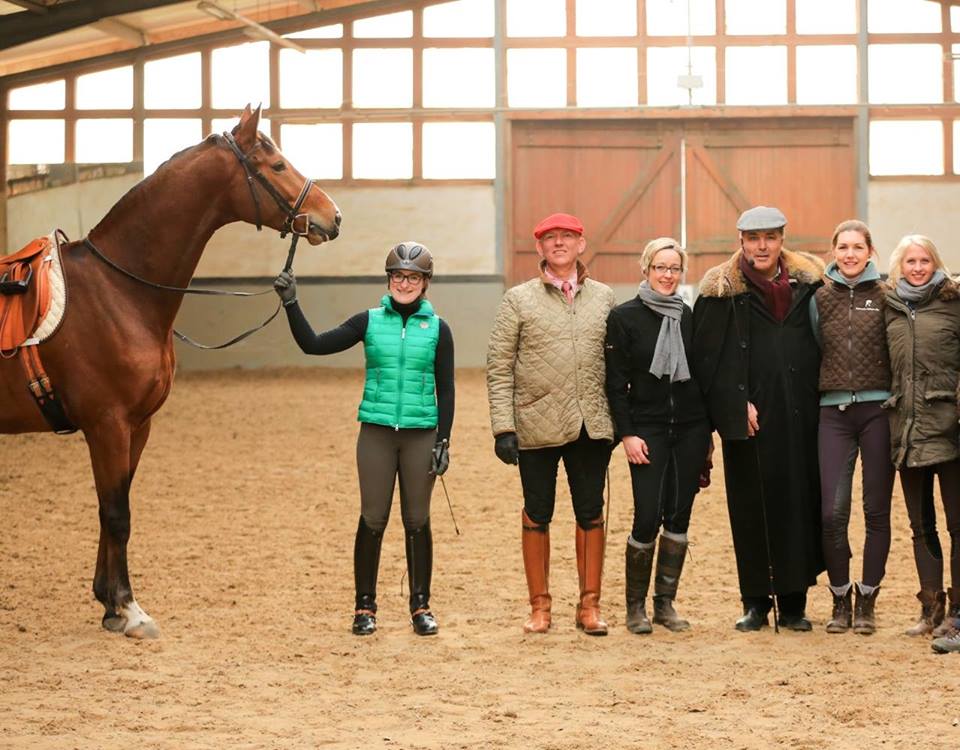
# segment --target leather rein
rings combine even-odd
[[[237,158],[244,170],[256,213],[256,226],[258,231],[262,230],[261,210],[255,183],[262,187],[286,216],[280,231],[281,238],[291,235],[290,246],[283,271],[291,270],[298,240],[302,236],[306,236],[309,230],[308,215],[299,211],[314,182],[307,178],[296,201],[292,206],[276,188],[255,168],[250,163],[249,154],[242,151],[231,133],[226,132],[217,137],[225,142]],[[176,287],[149,281],[124,268],[106,256],[89,238],[85,236],[83,243],[95,257],[120,274],[147,287],[159,290],[187,294],[242,297],[254,297],[274,292],[272,288],[257,292],[250,292],[201,288]],[[264,322],[218,345],[206,345],[198,342],[174,328],[173,333],[178,339],[193,347],[206,350],[217,350],[226,348],[242,341],[268,325],[279,313],[283,303],[278,302],[277,308]],[[296,221],[302,218],[304,223],[301,231],[296,228]]]

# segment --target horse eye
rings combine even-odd
[[[282,160],[271,165],[272,170],[277,173],[285,171],[286,165]]]

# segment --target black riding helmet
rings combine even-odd
[[[385,272],[389,274],[394,271],[404,271],[420,273],[427,279],[432,278],[434,265],[432,255],[427,247],[415,241],[406,241],[398,244],[390,250],[385,262]]]

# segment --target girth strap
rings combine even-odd
[[[21,359],[28,383],[28,388],[43,416],[53,431],[57,434],[65,435],[74,433],[78,429],[67,416],[62,402],[56,394],[40,360],[38,343],[27,342],[20,349],[22,354]]]

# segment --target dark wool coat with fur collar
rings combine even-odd
[[[821,283],[823,264],[814,256],[784,249],[781,256],[793,288],[793,300],[786,318],[778,323],[765,307],[761,295],[747,281],[739,267],[742,250],[704,275],[694,310],[693,369],[705,395],[712,424],[722,438],[726,491],[742,597],[760,597],[770,592],[764,522],[766,514],[776,593],[804,592],[823,568],[820,546],[820,502],[817,436],[819,409],[818,385],[820,356],[809,318],[809,300]],[[758,408],[760,427],[757,437],[747,438],[747,400]]]

